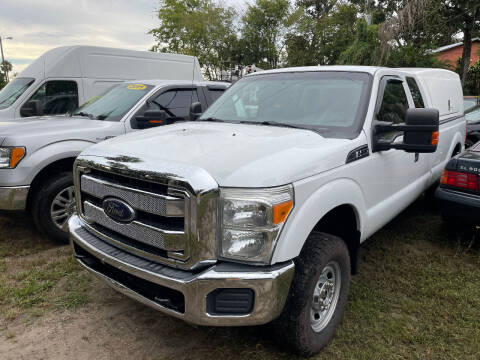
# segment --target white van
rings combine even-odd
[[[182,55],[89,46],[67,46],[53,49],[43,54],[0,91],[0,121],[32,116],[62,114],[71,111],[88,100],[103,93],[113,85],[128,80],[141,79],[186,80],[199,81],[203,80],[199,63],[196,57]]]

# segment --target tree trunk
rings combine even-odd
[[[472,24],[467,23],[463,30],[464,34],[463,43],[463,48],[461,62],[461,82],[463,87],[467,77],[467,73],[470,65],[471,52],[472,36]]]

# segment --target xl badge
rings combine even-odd
[[[104,211],[109,217],[118,222],[126,223],[134,220],[136,216],[135,210],[131,206],[125,202],[121,200],[113,198],[108,198],[103,201],[102,207]]]

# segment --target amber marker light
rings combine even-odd
[[[290,201],[284,202],[273,206],[273,223],[275,224],[279,224],[284,222],[288,216],[290,212],[293,207],[293,202],[291,199]]]
[[[11,149],[10,163],[10,167],[13,168],[17,167],[16,166],[25,155],[25,148],[21,147],[16,147]]]
[[[432,132],[431,143],[431,145],[438,145],[439,139],[439,131],[434,131],[436,132]]]

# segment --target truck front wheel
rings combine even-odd
[[[333,337],[342,317],[347,300],[351,276],[349,252],[344,241],[338,237],[324,233],[314,232],[309,237],[299,256],[295,261],[295,274],[285,308],[280,317],[276,321],[277,338],[284,344],[288,344],[294,352],[303,356],[310,356],[319,352]]]
[[[36,227],[42,234],[61,242],[68,242],[68,231],[67,224],[69,217],[75,212],[75,205],[73,179],[72,172],[63,172],[56,176],[46,179],[39,187],[34,196],[32,207],[32,213]]]

